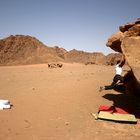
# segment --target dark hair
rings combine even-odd
[[[125,63],[125,59],[124,62],[123,60],[119,66],[122,67]]]
[[[117,63],[118,64],[122,61],[118,60]]]

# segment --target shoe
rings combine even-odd
[[[100,87],[99,91],[100,93],[103,89],[104,91],[104,87]]]

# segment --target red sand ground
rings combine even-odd
[[[126,124],[111,122],[107,121],[95,120],[91,113],[97,113],[99,105],[112,105],[113,101],[104,98],[103,96],[108,94],[109,95],[116,96],[121,94],[113,90],[105,91],[98,93],[98,89],[100,85],[109,84],[112,80],[114,72],[114,68],[111,66],[105,66],[89,65],[87,66],[79,64],[66,64],[61,68],[49,69],[45,63],[40,65],[18,66],[4,67],[0,67],[0,99],[6,99],[10,100],[13,105],[12,109],[4,110],[0,110],[0,140],[124,140],[140,140],[140,123],[138,118],[138,124]]]

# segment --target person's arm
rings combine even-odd
[[[123,53],[122,55],[121,61],[119,65],[121,68],[125,63],[125,57]]]

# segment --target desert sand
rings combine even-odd
[[[49,69],[46,64],[31,65],[21,66],[4,66],[0,67],[0,99],[8,99],[13,105],[11,109],[0,110],[0,140],[125,140],[140,140],[140,123],[138,118],[138,124],[133,124],[117,123],[110,121],[97,120],[90,114],[97,113],[100,105],[112,105],[113,103],[119,106],[124,106],[128,104],[130,105],[135,104],[135,100],[129,96],[113,90],[104,91],[100,93],[98,92],[98,88],[102,85],[110,84],[114,75],[114,66],[87,65],[73,63],[73,64],[64,63],[62,68]],[[126,100],[131,99],[128,101]]]

